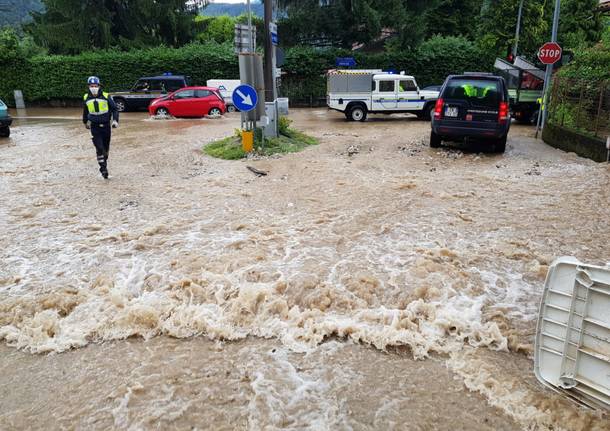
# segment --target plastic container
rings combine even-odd
[[[590,407],[610,410],[610,268],[583,264],[573,257],[563,257],[558,259],[551,265],[546,281],[537,326],[535,348],[535,373],[538,380],[548,387]]]

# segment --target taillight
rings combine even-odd
[[[510,118],[509,113],[509,104],[506,102],[500,102],[498,117],[498,122],[501,123],[506,123],[509,119]]]
[[[442,117],[442,112],[444,104],[444,100],[442,99],[438,99],[435,106],[434,113],[434,118],[437,119],[441,119]]]

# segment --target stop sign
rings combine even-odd
[[[539,49],[538,53],[538,57],[543,64],[553,64],[560,60],[562,56],[562,49],[558,43],[552,42],[547,42]]]

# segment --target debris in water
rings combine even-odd
[[[259,177],[266,176],[268,175],[268,172],[262,171],[250,166],[247,166],[248,171],[249,170]]]
[[[138,207],[138,203],[137,201],[127,200],[121,200],[119,204],[119,211],[123,211],[129,208],[134,208]]]
[[[359,146],[355,145],[350,145],[347,150],[347,155],[350,157],[356,154],[359,154],[360,150]]]
[[[533,166],[530,170],[525,172],[525,175],[532,175],[539,176],[541,175],[540,166],[539,162],[535,162]]]

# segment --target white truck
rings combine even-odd
[[[236,111],[235,107],[232,100],[232,95],[234,91],[237,87],[241,85],[241,81],[239,79],[235,80],[217,79],[211,79],[206,82],[208,87],[218,88],[225,102],[227,108],[227,112],[231,113]]]
[[[335,70],[329,72],[327,76],[327,104],[329,108],[344,113],[349,121],[365,121],[369,113],[381,113],[385,114],[400,113],[412,113],[423,119],[430,120],[432,114],[439,95],[439,91],[432,91],[420,90],[414,77],[403,74],[394,74],[377,70]]]

